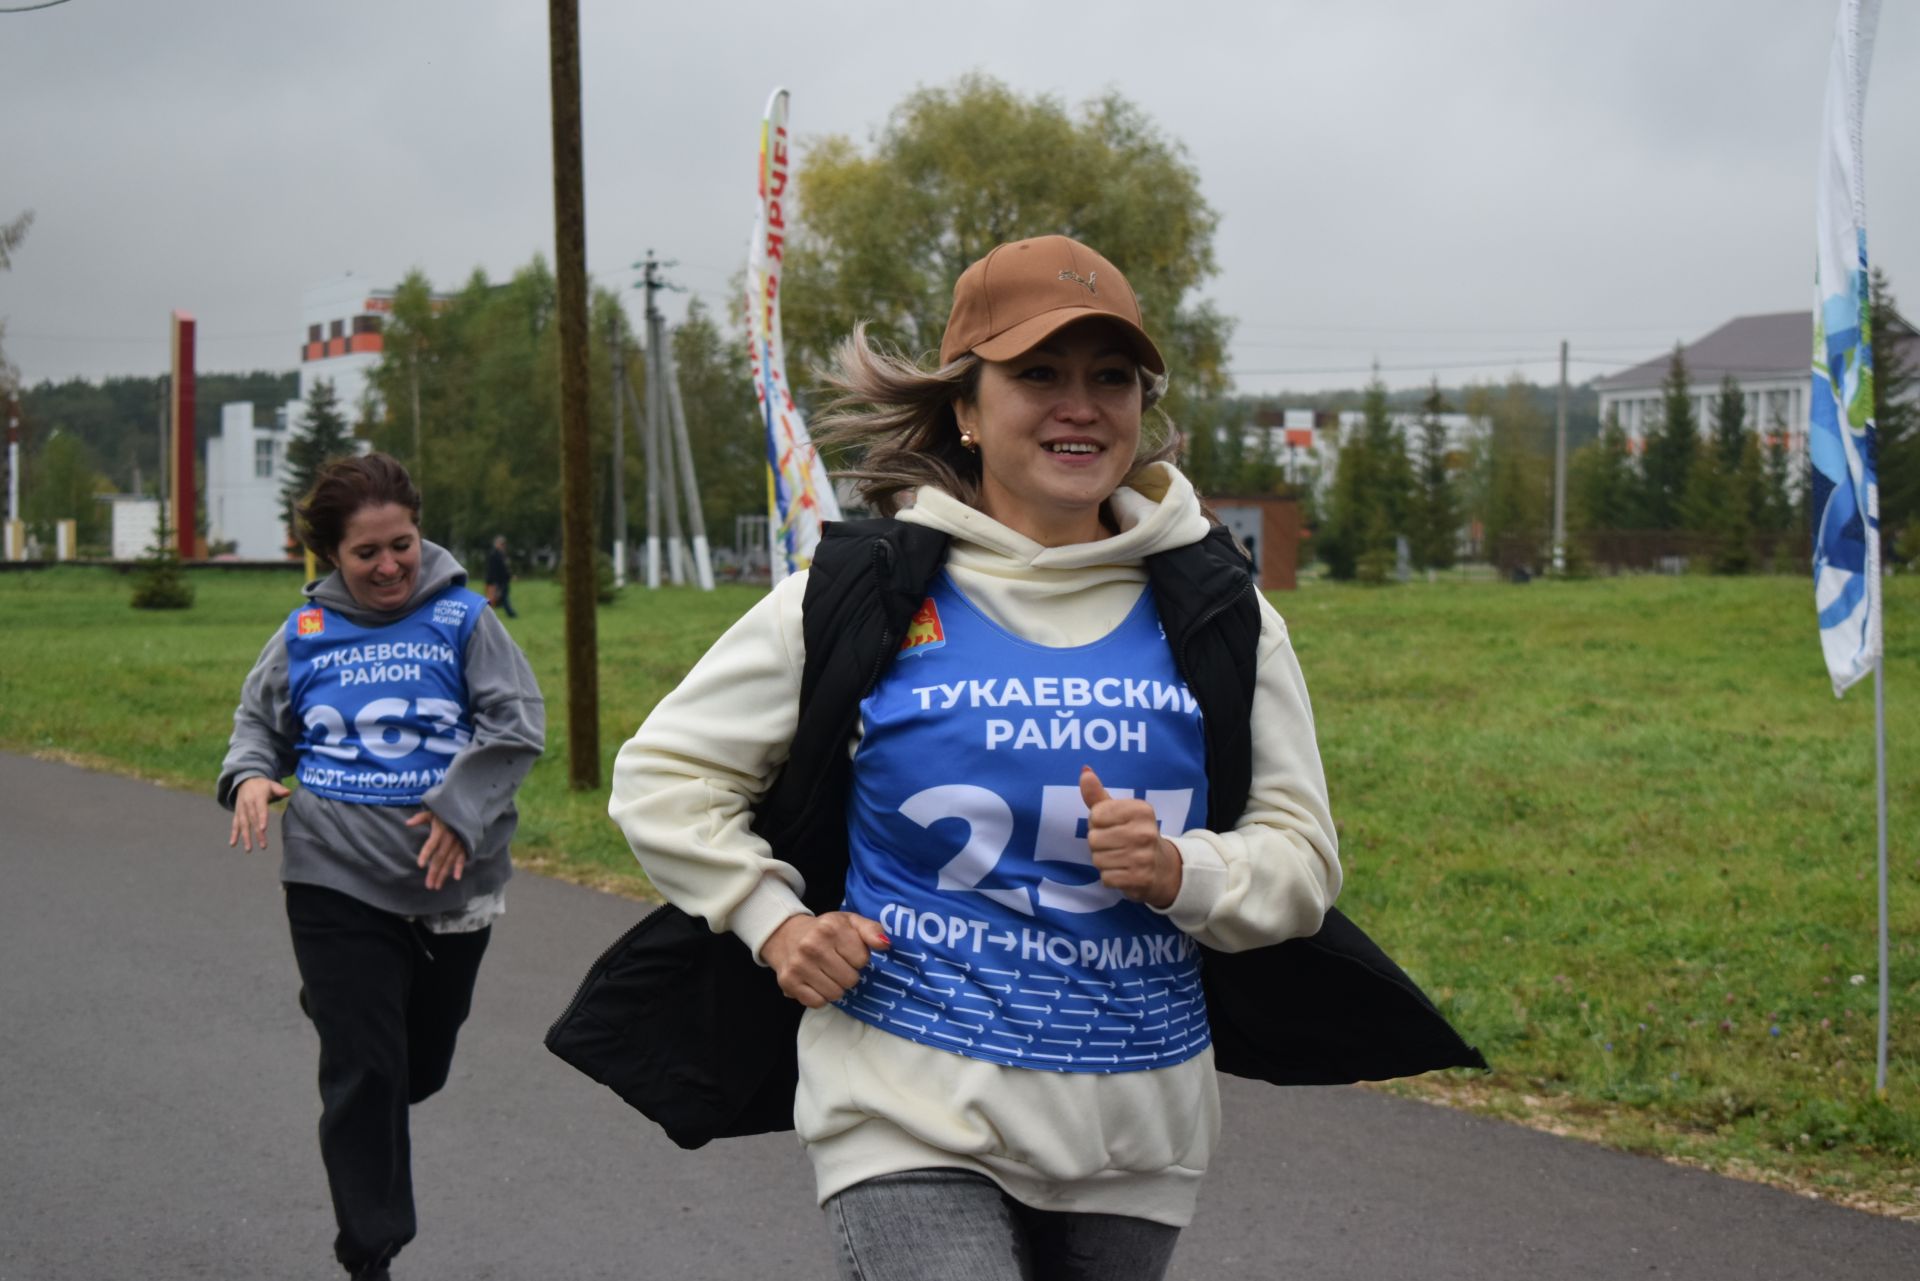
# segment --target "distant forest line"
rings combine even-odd
[[[89,464],[121,493],[157,492],[162,416],[165,409],[165,376],[113,376],[97,382],[76,378],[58,382],[44,381],[21,389],[22,451],[30,456],[56,433],[70,433],[85,446]],[[297,395],[297,372],[254,371],[243,373],[201,373],[195,377],[195,434],[204,466],[206,440],[217,434],[223,404],[252,401],[256,415],[267,415]]]
[[[113,376],[97,382],[79,378],[43,381],[21,389],[22,451],[30,457],[56,432],[72,433],[85,448],[91,468],[107,478],[119,493],[157,492],[157,465],[166,380],[164,376]],[[257,371],[197,374],[196,378],[195,430],[203,466],[206,442],[219,432],[222,405],[250,401],[261,421],[298,394],[298,371]],[[1259,410],[1291,409],[1324,412],[1358,411],[1364,407],[1365,387],[1346,389],[1224,397],[1217,418],[1249,420]],[[1569,453],[1599,438],[1598,393],[1587,384],[1568,388],[1568,447]],[[1524,383],[1532,407],[1551,425],[1557,404],[1557,386]],[[1396,412],[1419,412],[1432,390],[1424,387],[1388,391],[1388,405]],[[1440,394],[1456,412],[1466,403],[1470,386],[1440,387]]]

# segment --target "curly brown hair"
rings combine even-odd
[[[301,542],[329,567],[337,564],[334,555],[344,537],[346,524],[362,507],[396,504],[408,510],[417,526],[421,510],[421,495],[403,465],[388,454],[377,452],[335,460],[325,465],[309,490],[295,507],[296,532]]]

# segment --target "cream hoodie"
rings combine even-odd
[[[1122,1214],[1184,1227],[1219,1133],[1218,1093],[1211,1050],[1169,1068],[1113,1074],[1047,1072],[1004,1067],[898,1038],[829,1008],[808,1011],[800,1023],[796,1127],[815,1168],[819,1200],[877,1175],[933,1166],[970,1169],[989,1177],[1022,1203],[1041,1209]],[[756,954],[773,929],[803,908],[800,875],[749,828],[751,813],[783,766],[796,725],[804,655],[802,574],[786,580],[730,628],[617,755],[609,810],[658,890],[678,907],[740,937]],[[1283,622],[1264,597],[1253,715],[1253,778],[1246,811],[1231,832],[1188,831],[1173,839],[1183,858],[1182,886],[1165,915],[1202,943],[1229,952],[1314,933],[1339,890],[1341,873],[1307,692]],[[1048,549],[939,491],[923,490],[899,519],[943,530],[952,538],[946,568],[958,589],[995,622],[1032,643],[1062,647],[1092,643],[1118,626],[1146,588],[1145,555],[1198,542],[1209,528],[1189,481],[1168,464],[1139,473],[1110,503],[1121,532],[1096,542]]]

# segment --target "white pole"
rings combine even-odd
[[[622,421],[622,363],[623,355],[619,320],[616,315],[610,340],[610,381],[612,385],[612,412],[611,467],[613,487],[613,572],[616,587],[625,587],[627,580],[627,521],[624,482],[624,427]]]
[[[166,528],[171,487],[170,473],[171,441],[170,412],[171,404],[170,374],[162,374],[159,380],[161,403],[159,408],[160,450],[157,472],[159,488],[158,521],[154,534],[155,541],[160,542],[160,530]]]
[[[10,524],[19,521],[19,404],[17,391],[10,394],[10,406],[7,435],[8,449],[8,496],[7,519]]]
[[[1886,1098],[1889,1022],[1889,915],[1885,709],[1883,676],[1884,660],[1884,655],[1875,661],[1875,711],[1878,837],[1878,926],[1879,1001],[1876,1070],[1876,1093],[1882,1100]]]
[[[1560,345],[1559,381],[1556,417],[1555,458],[1553,501],[1553,528],[1552,564],[1555,577],[1565,576],[1566,568],[1565,560],[1566,524],[1565,517],[1566,497],[1568,377],[1568,342],[1563,340]]]
[[[685,491],[692,542],[694,576],[701,590],[712,591],[714,586],[711,558],[690,444],[682,397],[671,347],[663,346],[662,357],[667,369],[665,382],[682,483]]]
[[[652,590],[661,586],[660,529],[660,477],[659,438],[655,427],[656,385],[657,381],[652,360],[653,327],[648,321],[647,383],[647,410],[641,412],[630,383],[626,384],[626,391],[635,414],[636,424],[641,431],[646,472],[646,513],[647,533],[645,549],[645,585]]]
[[[658,438],[658,453],[661,464],[661,492],[663,499],[663,518],[666,524],[666,557],[669,582],[675,586],[686,585],[688,560],[682,530],[675,458],[675,442],[671,426],[667,385],[670,375],[666,349],[666,329],[663,317],[656,313],[650,320],[650,333],[654,342],[649,377],[650,387],[657,387],[656,393],[650,397],[650,425]]]

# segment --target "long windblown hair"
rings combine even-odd
[[[900,352],[880,346],[870,339],[863,321],[835,349],[820,377],[833,394],[813,425],[813,436],[823,449],[839,453],[844,463],[834,473],[852,480],[863,501],[882,516],[896,515],[905,492],[925,485],[940,489],[973,507],[979,505],[981,470],[979,454],[962,446],[953,402],[975,397],[982,358],[969,352],[930,372]],[[1143,411],[1142,436],[1133,471],[1176,456],[1180,441],[1171,421],[1155,408],[1164,395],[1167,380],[1138,367]]]

